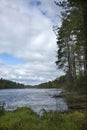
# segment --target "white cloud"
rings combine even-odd
[[[54,63],[56,59],[56,39],[55,35],[52,30],[52,27],[55,22],[53,24],[53,20],[56,14],[57,9],[54,5],[52,0],[46,0],[42,1],[40,0],[42,4],[39,6],[32,6],[29,4],[30,0],[24,0],[26,1],[20,0],[1,0],[0,3],[0,54],[5,53],[5,54],[9,54],[16,57],[16,58],[20,58],[23,62],[22,64],[14,65],[7,64],[2,60],[0,63],[0,76],[5,78],[10,79],[27,84],[35,84],[48,81],[53,79],[57,77],[58,73],[56,69],[55,63]],[[46,13],[45,15],[41,12],[45,11]]]

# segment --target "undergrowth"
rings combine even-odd
[[[6,110],[5,112],[0,118],[0,130],[87,130],[87,113],[86,111],[82,112],[75,111],[75,112],[64,114],[66,113],[60,113],[54,112],[46,113],[41,116],[39,116],[30,109],[28,108],[20,108],[12,112],[8,112]]]

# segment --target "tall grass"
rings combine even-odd
[[[60,113],[55,113],[49,112],[51,113],[46,113],[42,116],[39,116],[30,109],[26,108],[21,108],[19,109],[18,109],[12,112],[5,112],[0,118],[0,130],[87,130],[87,112],[76,112],[78,111],[71,113],[66,114]]]

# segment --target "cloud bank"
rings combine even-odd
[[[57,51],[56,42],[56,38],[54,32],[52,31],[52,27],[56,22],[56,20],[60,26],[60,20],[59,22],[56,15],[60,13],[58,9],[52,0],[43,0],[45,1],[39,0],[40,1],[34,0],[14,0],[0,0],[0,77],[11,80],[27,84],[36,84],[49,81],[54,79],[60,75],[61,75],[61,72],[57,72],[55,63],[56,59],[56,49]]]

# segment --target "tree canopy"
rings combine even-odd
[[[56,63],[58,67],[58,69],[63,69],[65,72],[67,76],[68,82],[72,82],[76,83],[76,79],[78,79],[80,75],[81,76],[87,76],[87,34],[87,8],[86,10],[87,4],[87,0],[83,1],[83,0],[76,1],[78,0],[64,0],[61,2],[56,2],[55,0],[56,5],[62,7],[64,11],[61,12],[61,16],[62,22],[61,27],[57,27],[57,25],[54,29],[57,37],[57,44],[58,48],[57,53],[57,59]]]

